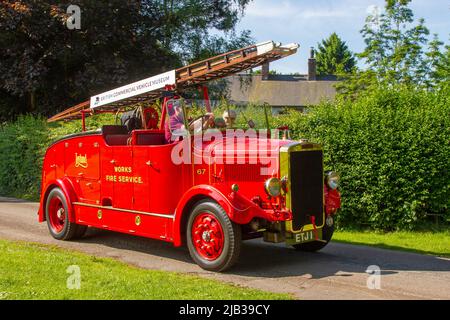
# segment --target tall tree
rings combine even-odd
[[[446,50],[439,61],[438,61],[435,72],[436,81],[438,85],[443,85],[450,86],[450,45],[446,45]]]
[[[450,85],[450,45],[445,45],[445,52],[441,52],[441,47],[444,43],[438,39],[437,35],[435,35],[433,40],[429,44],[429,51],[425,54],[427,54],[427,58],[429,73],[429,77],[427,83],[429,88],[435,88],[444,85]]]
[[[365,49],[359,56],[367,66],[377,74],[378,81],[391,85],[397,83],[408,84],[413,84],[422,83],[424,79],[424,56],[423,47],[427,42],[427,37],[429,30],[425,27],[423,19],[419,19],[418,23],[414,25],[414,15],[412,11],[408,6],[411,0],[387,0],[384,13],[380,14],[377,11],[367,17],[366,23],[361,31],[366,45]]]
[[[425,69],[426,73],[425,86],[428,90],[434,87],[438,84],[443,80],[442,75],[439,71],[445,55],[441,52],[441,48],[444,43],[440,41],[437,34],[433,34],[433,39],[429,42],[428,46],[428,50],[426,53],[426,60]]]
[[[161,31],[164,39],[163,44],[166,49],[176,52],[182,58],[183,62],[190,62],[206,55],[218,53],[222,50],[236,47],[236,45],[247,44],[250,39],[248,31],[244,31],[240,34],[235,34],[235,27],[250,0],[142,0],[146,4],[144,8],[154,7],[155,1],[157,10],[161,15]],[[223,34],[218,36],[218,32]]]
[[[347,45],[336,33],[332,33],[327,39],[322,40],[322,42],[318,44],[318,49],[316,54],[317,66],[317,71],[318,75],[341,75],[350,73],[354,70],[356,63],[353,53],[349,50]]]
[[[363,70],[355,72],[338,88],[340,92],[345,94],[367,89],[379,85],[394,86],[399,84],[409,86],[424,86],[428,77],[427,70],[427,60],[425,55],[424,48],[428,41],[429,31],[426,27],[423,19],[415,21],[413,12],[409,7],[410,0],[387,0],[382,14],[377,7],[366,19],[366,23],[361,31],[366,46],[365,50],[357,56],[367,68]]]
[[[198,57],[204,57],[209,52],[199,51],[190,39],[201,36],[204,48],[218,37],[221,44],[219,50],[250,41],[248,34],[234,34],[236,24],[250,0],[215,1],[197,0],[45,0],[2,0],[0,4],[0,77],[0,118],[6,118],[15,113],[31,112],[51,115],[58,109],[63,109],[73,104],[87,99],[90,95],[173,68]],[[81,10],[81,30],[70,30],[66,24],[71,15],[65,12],[69,5],[78,5]],[[212,32],[219,34],[213,37]]]

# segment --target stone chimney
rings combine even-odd
[[[262,80],[269,80],[269,74],[270,70],[269,63],[266,63],[262,65],[261,76],[262,74]]]
[[[316,78],[317,71],[316,60],[314,56],[315,54],[314,48],[312,46],[310,52],[310,57],[308,60],[308,81],[316,81],[317,77]]]

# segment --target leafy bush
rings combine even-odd
[[[326,168],[338,171],[341,177],[342,208],[338,220],[340,226],[359,226],[369,224],[374,228],[387,230],[398,229],[412,229],[424,222],[428,213],[441,214],[448,220],[450,216],[449,211],[450,187],[450,92],[444,90],[436,92],[414,91],[403,89],[381,89],[352,102],[340,100],[312,108],[307,116],[291,111],[286,115],[279,117],[277,121],[289,124],[293,131],[293,136],[311,139],[324,145]]]
[[[0,195],[7,195],[16,196],[28,199],[36,199],[39,194],[39,183],[41,179],[41,171],[42,161],[48,141],[48,133],[45,120],[42,118],[35,118],[31,116],[21,116],[14,122],[3,125],[0,129],[0,162],[1,166],[0,175]]]
[[[13,196],[26,199],[35,200],[39,199],[42,163],[45,152],[50,143],[64,135],[81,131],[81,120],[66,123],[62,122],[48,124],[44,118],[27,115],[25,116],[20,116],[16,121],[5,124],[0,127],[0,164],[2,169],[0,172],[0,195]],[[104,123],[113,123],[114,117],[110,115],[101,115],[89,118],[86,122],[87,129],[95,129],[100,127]]]

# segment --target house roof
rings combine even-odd
[[[268,80],[262,80],[262,75],[235,75],[227,78],[228,82],[229,96],[231,102],[240,105],[250,103],[262,104],[267,103],[272,106],[285,107],[285,106],[300,107],[319,104],[323,100],[330,100],[334,98],[336,94],[335,84],[338,80],[331,76],[320,78],[316,81],[308,81],[306,75],[270,75]]]

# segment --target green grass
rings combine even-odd
[[[77,252],[65,250],[52,246],[21,242],[15,242],[0,240],[0,299],[167,299],[292,299],[289,295],[272,293],[239,287],[213,280],[205,279],[200,277],[169,272],[140,269],[108,258],[99,258]],[[79,265],[81,276],[81,289],[67,289],[67,281],[71,274],[67,272],[67,268],[72,265]]]
[[[333,236],[333,241],[354,244],[359,244],[372,246],[390,249],[407,251],[419,253],[429,254],[446,257],[450,257],[450,228],[437,231],[402,231],[385,233],[370,231],[336,231]]]

